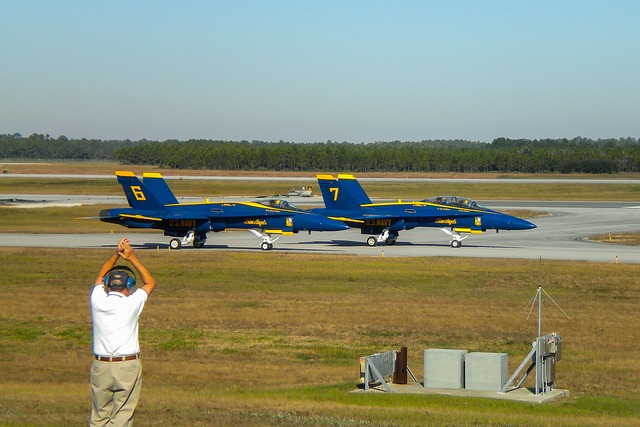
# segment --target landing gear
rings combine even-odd
[[[206,240],[205,238],[195,238],[193,242],[193,247],[196,248],[200,248],[204,247]]]
[[[276,237],[277,238],[272,238],[270,234],[263,234],[253,229],[249,229],[249,231],[258,237],[262,238],[264,240],[263,241],[260,246],[262,250],[271,250],[273,247],[273,243],[277,240],[278,240],[280,236]]]
[[[175,250],[180,249],[183,245],[187,245],[192,243],[195,248],[203,248],[206,241],[206,234],[196,236],[194,231],[189,231],[182,239],[174,238],[170,240],[169,245],[170,249],[174,249]]]
[[[387,245],[394,245],[396,242],[399,234],[395,231],[389,231],[389,229],[384,229],[380,235],[376,236],[372,236],[367,239],[367,246],[373,247],[380,243],[384,242]]]
[[[180,249],[182,245],[180,239],[174,238],[169,242],[169,246],[170,248],[175,250]]]
[[[452,231],[446,228],[442,228],[440,229],[451,237],[450,244],[452,248],[458,248],[462,246],[462,240],[469,236],[461,236],[458,232]]]

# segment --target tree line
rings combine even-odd
[[[53,138],[48,135],[33,134],[25,138],[19,134],[0,135],[0,158],[9,159],[115,160],[125,164],[148,165],[180,169],[365,172],[459,172],[598,173],[640,172],[640,141],[634,138],[604,139],[595,140],[581,137],[570,139],[520,139],[498,138],[489,143],[461,140],[425,140],[417,142],[388,141],[368,143],[328,142],[304,143],[285,142],[198,140],[134,141],[124,140],[70,139],[64,136]]]

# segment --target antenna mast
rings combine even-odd
[[[532,349],[516,371],[503,387],[501,392],[506,392],[524,367],[528,361],[532,361],[528,369],[516,384],[514,388],[518,388],[526,378],[530,371],[535,367],[536,371],[535,380],[535,394],[544,393],[553,390],[553,386],[555,381],[555,362],[561,359],[562,340],[559,334],[553,333],[542,336],[542,298],[543,292],[570,321],[571,319],[547,293],[539,286],[536,292],[530,301],[529,313],[527,319],[528,321],[536,299],[538,300],[538,334],[536,339],[532,344]]]

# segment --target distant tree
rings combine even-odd
[[[497,138],[491,144],[461,140],[383,141],[356,144],[331,141],[304,144],[282,141],[277,142],[251,141],[187,140],[148,141],[71,139],[61,134],[58,138],[35,133],[27,137],[17,134],[0,135],[0,158],[72,159],[93,159],[116,160],[123,163],[159,166],[173,168],[248,170],[367,172],[376,171],[431,172],[516,172],[607,173],[640,171],[640,141],[632,137],[592,140],[584,137],[536,140]]]

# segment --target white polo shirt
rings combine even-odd
[[[121,356],[139,353],[138,330],[138,320],[148,296],[145,291],[139,288],[128,297],[118,292],[105,292],[103,285],[99,284],[94,287],[90,297],[93,326],[93,353],[100,356]]]

